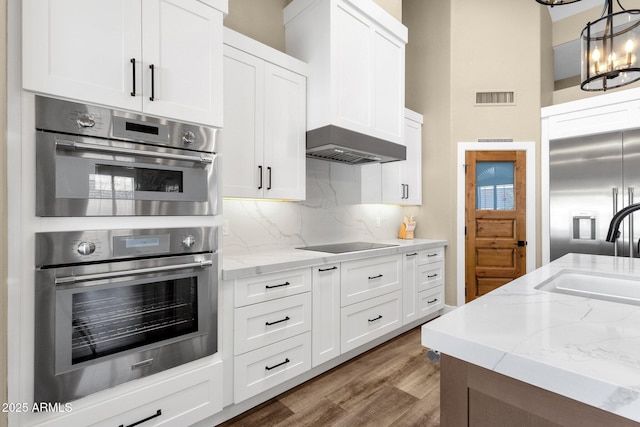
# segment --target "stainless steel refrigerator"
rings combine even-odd
[[[636,212],[637,219],[633,219],[633,214],[624,221],[620,229],[621,233],[616,245],[605,241],[610,222],[615,212],[634,202],[640,202],[640,130],[627,131],[550,141],[550,257],[552,261],[568,252],[640,257],[640,212]]]

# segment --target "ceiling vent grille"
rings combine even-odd
[[[516,105],[516,97],[514,91],[493,91],[491,92],[476,92],[475,101],[475,105],[479,106],[512,105]]]

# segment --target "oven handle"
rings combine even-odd
[[[106,279],[132,275],[139,275],[158,272],[163,272],[175,270],[200,267],[201,268],[211,267],[213,264],[213,260],[204,260],[204,261],[168,266],[154,267],[114,272],[90,274],[77,276],[73,275],[69,276],[55,277],[54,281],[55,285],[60,285],[73,284],[78,282],[82,282]]]
[[[74,141],[60,140],[56,140],[56,147],[60,147],[62,149],[71,150],[80,149],[88,151],[95,151],[119,154],[127,154],[135,156],[141,156],[182,161],[188,161],[198,163],[204,163],[209,164],[213,162],[213,158],[204,155],[198,156],[194,156],[147,151],[123,148],[117,148],[86,143]]]

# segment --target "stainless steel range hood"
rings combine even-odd
[[[402,160],[406,160],[406,147],[402,145],[332,125],[329,125],[306,132],[307,157],[343,163],[358,165],[372,163],[381,163]]]

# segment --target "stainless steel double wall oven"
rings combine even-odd
[[[36,96],[36,215],[43,217],[73,217],[74,231],[56,228],[57,221],[35,236],[35,334],[34,401],[39,402],[64,402],[210,355],[217,351],[217,298],[219,273],[217,220],[213,217],[218,214],[218,172],[215,148],[219,130],[55,99]],[[161,216],[153,223],[167,225],[152,229],[130,229],[125,218],[105,219],[105,230],[86,231],[83,217]],[[191,224],[195,215],[203,216],[192,223],[208,225],[174,228],[174,224]],[[175,216],[188,216],[174,222]]]

